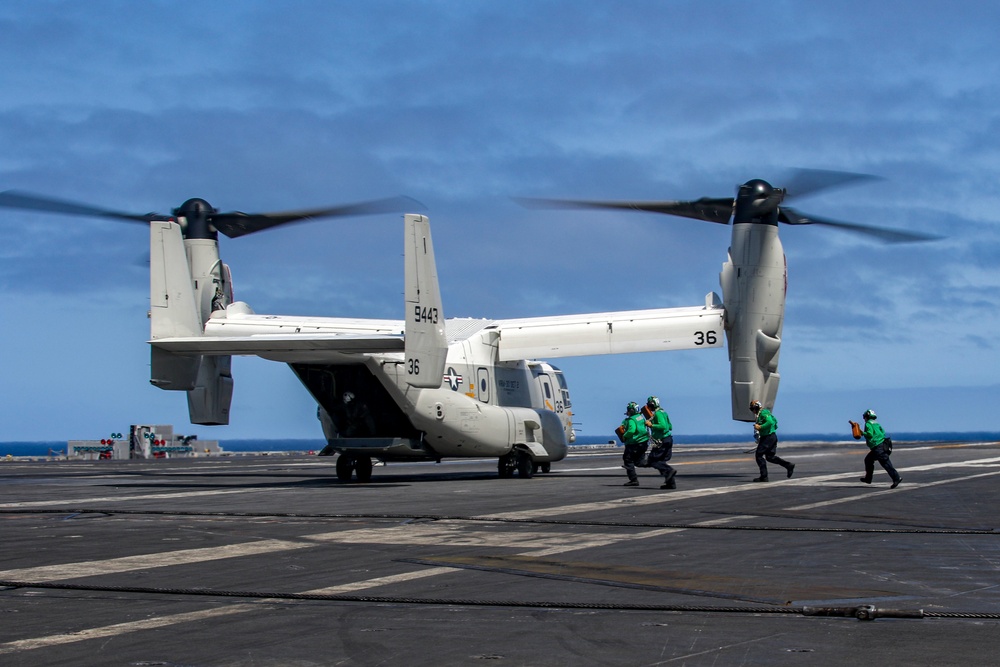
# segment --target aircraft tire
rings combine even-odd
[[[527,479],[531,478],[534,472],[536,464],[532,460],[528,454],[522,452],[517,455],[517,467],[518,475],[523,479]]]
[[[336,461],[336,473],[339,481],[350,482],[354,468],[354,461],[350,455],[340,454]]]
[[[541,472],[546,474],[550,472],[551,468],[551,464],[547,462],[545,463],[540,464],[540,468]]]
[[[360,456],[355,459],[355,471],[358,481],[364,483],[370,482],[372,475],[373,467],[372,458],[365,456]]]
[[[503,479],[513,477],[516,468],[515,464],[514,453],[508,453],[498,458],[498,476]]]

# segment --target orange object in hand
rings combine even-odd
[[[855,439],[860,439],[862,435],[861,429],[859,423],[850,420],[850,422],[852,429],[852,434]]]
[[[619,425],[615,430],[615,433],[621,442],[624,442],[624,434],[625,430],[624,426]]]

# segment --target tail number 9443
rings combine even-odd
[[[414,306],[414,321],[418,323],[426,323],[437,324],[439,320],[439,312],[437,307],[422,307],[419,305]]]

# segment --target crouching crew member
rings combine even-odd
[[[759,468],[760,474],[758,478],[753,479],[754,482],[768,482],[768,473],[765,461],[777,464],[786,469],[788,478],[792,477],[795,465],[782,459],[776,455],[777,444],[778,440],[776,434],[777,420],[768,409],[762,407],[760,401],[755,400],[750,403],[750,409],[756,416],[754,427],[758,442],[755,454],[755,460]]]
[[[661,406],[659,399],[655,396],[647,397],[646,408],[648,415],[645,423],[650,428],[650,439],[652,443],[648,457],[648,464],[659,471],[664,476],[664,484],[659,488],[664,489],[676,489],[675,479],[676,469],[666,463],[671,459],[673,442],[672,433],[672,425],[668,415]]]
[[[629,480],[623,486],[639,486],[635,465],[640,462],[647,449],[649,437],[644,418],[636,402],[629,402],[626,409],[626,418],[619,427],[620,435],[625,447],[623,455],[623,463]]]
[[[878,461],[893,480],[890,488],[894,489],[901,483],[901,477],[892,464],[889,457],[891,450],[891,441],[886,435],[881,425],[876,421],[877,417],[874,411],[869,409],[864,412],[863,417],[865,424],[863,429],[855,422],[848,420],[852,427],[854,439],[859,439],[863,435],[870,450],[864,459],[865,471],[865,476],[859,479],[864,483],[871,484],[874,470],[874,461]]]

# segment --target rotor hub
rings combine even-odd
[[[190,198],[179,207],[173,210],[174,215],[184,219],[183,225],[185,238],[192,239],[203,239],[218,240],[217,230],[211,225],[211,217],[219,212],[205,200],[200,198]]]
[[[733,223],[750,223],[774,225],[778,225],[778,206],[784,198],[785,191],[779,188],[775,188],[769,183],[761,179],[753,179],[739,186],[735,203]]]

